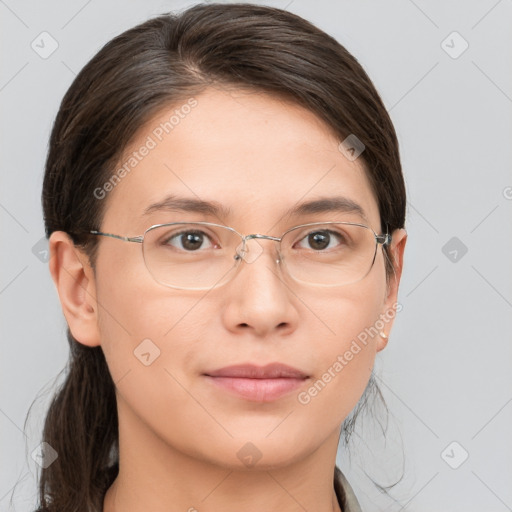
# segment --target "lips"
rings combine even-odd
[[[264,366],[257,366],[249,364],[231,366],[208,372],[204,374],[208,381],[213,384],[216,388],[246,400],[257,402],[271,402],[289,394],[304,384],[309,377],[303,372],[295,368],[279,363],[274,363]]]
[[[298,369],[279,363],[272,363],[265,366],[258,366],[250,364],[238,365],[231,366],[208,372],[205,375],[213,377],[226,377],[239,378],[262,379],[293,378],[291,379],[304,379],[308,377],[308,375]]]

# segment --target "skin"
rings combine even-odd
[[[382,248],[378,248],[375,263],[364,280],[342,287],[325,288],[296,283],[280,272],[275,253],[277,244],[269,239],[258,242],[265,251],[252,263],[243,263],[233,281],[210,291],[179,290],[159,285],[146,270],[140,245],[101,236],[96,271],[63,231],[50,236],[50,268],[69,327],[76,340],[89,347],[101,345],[116,387],[120,441],[120,473],[105,497],[104,512],[181,511],[255,511],[339,510],[333,487],[333,474],[341,424],[360,398],[369,380],[376,355],[387,343],[381,336],[370,337],[366,346],[307,404],[300,404],[296,396],[316,382],[361,333],[396,303],[406,239],[405,229],[392,233],[396,273],[387,286]],[[156,212],[145,218],[142,210],[169,193],[206,200],[215,200],[231,208],[232,215],[223,219],[192,213],[181,213],[182,220],[221,222],[244,234],[259,233],[280,236],[288,228],[306,222],[344,220],[362,222],[355,214],[325,213],[293,219],[283,218],[283,212],[298,202],[322,196],[345,195],[362,205],[375,232],[382,233],[378,208],[360,159],[350,162],[338,149],[339,142],[327,126],[312,113],[296,105],[262,93],[209,89],[196,97],[198,104],[107,196],[102,231],[127,236],[141,235],[151,225],[170,221],[168,212]],[[201,374],[207,370],[243,363],[265,364],[278,361],[299,368],[310,376],[301,388],[269,404],[248,401],[213,387]],[[134,357],[133,350],[147,337],[160,349],[160,356],[148,367]],[[127,153],[141,146],[157,124],[169,119],[176,106],[162,111],[140,131]],[[261,452],[261,459],[249,469],[236,454],[249,441]],[[388,335],[394,322],[391,318],[383,329]]]

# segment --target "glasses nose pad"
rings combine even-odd
[[[255,239],[251,239],[242,242],[237,246],[235,259],[243,259],[247,263],[252,263],[258,259],[263,252],[263,248]]]

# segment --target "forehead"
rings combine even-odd
[[[208,89],[204,92],[163,109],[142,127],[121,158],[113,172],[122,176],[108,194],[103,226],[129,233],[139,232],[153,224],[166,221],[166,214],[179,212],[184,220],[217,219],[241,230],[264,229],[274,225],[278,219],[302,220],[307,216],[331,212],[331,217],[364,222],[378,231],[380,223],[377,205],[361,159],[349,161],[339,149],[339,141],[325,123],[309,111],[293,103],[264,93],[233,90]]]

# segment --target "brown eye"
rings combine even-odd
[[[312,249],[316,251],[322,251],[326,249],[326,248],[331,249],[337,246],[341,242],[342,244],[345,240],[342,234],[332,230],[320,230],[312,232],[307,235],[299,242],[299,246],[308,249]],[[308,246],[301,245],[304,241]]]
[[[165,236],[162,241],[162,245],[169,245],[177,249],[188,252],[196,251],[202,249],[208,249],[214,247],[214,245],[207,234],[199,230],[187,230]]]

